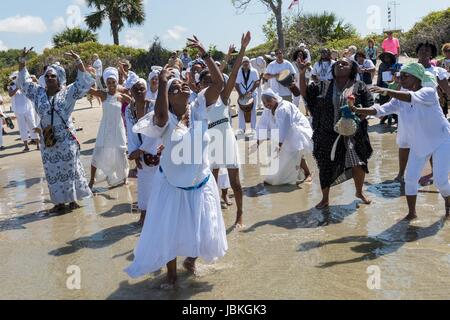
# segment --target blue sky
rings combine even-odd
[[[260,4],[258,0],[254,0],[245,13],[239,15],[231,4],[231,0],[146,0],[146,22],[144,26],[131,28],[127,27],[120,34],[121,45],[146,48],[155,36],[159,36],[165,46],[171,49],[178,49],[184,45],[186,37],[195,34],[207,45],[215,44],[224,52],[232,42],[238,46],[242,32],[249,30],[253,33],[252,47],[265,41],[261,28],[270,15],[266,8]],[[86,27],[82,22],[83,18],[90,10],[82,0],[23,0],[19,1],[2,1],[0,12],[0,50],[11,48],[20,48],[33,45],[38,52],[51,45],[51,36],[66,26],[78,25],[81,20],[81,27]],[[386,15],[388,0],[334,0],[301,0],[300,10],[307,13],[320,12],[325,10],[334,12],[348,22],[352,23],[362,35],[374,32],[381,32],[387,25]],[[450,8],[450,0],[396,0],[399,5],[397,11],[397,24],[407,31],[417,21],[430,12]],[[107,22],[98,33],[100,41],[104,43],[113,43]],[[286,10],[292,0],[284,0],[285,14],[296,11]]]

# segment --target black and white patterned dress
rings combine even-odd
[[[331,81],[323,81],[317,84],[315,83],[310,84],[307,89],[306,100],[309,109],[313,117],[313,133],[314,149],[313,154],[318,164],[321,187],[326,188],[342,183],[352,178],[352,167],[361,166],[368,174],[368,160],[371,156],[373,151],[370,142],[367,130],[368,126],[367,120],[362,120],[355,135],[350,138],[341,138],[338,143],[334,161],[331,160],[331,154],[334,143],[339,135],[333,130],[336,123],[340,118],[340,107],[346,104],[346,100],[344,96],[344,92],[338,92],[336,88],[334,80]],[[365,108],[370,107],[374,104],[373,96],[368,90],[366,85],[361,81],[356,81],[352,87],[352,92],[356,99],[356,105],[360,105]]]

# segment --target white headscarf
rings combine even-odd
[[[140,84],[144,85],[146,90],[147,90],[147,83],[145,79],[141,78],[137,78],[136,81],[135,81],[130,89],[132,89],[136,84]]]
[[[159,66],[152,66],[151,69],[152,70],[149,74],[148,79],[149,83],[154,77],[158,77],[159,75],[159,74],[163,68]]]
[[[278,103],[280,103],[284,100],[282,98],[271,89],[270,88],[265,90],[262,93],[262,97],[267,96],[265,97],[270,97],[276,99]]]
[[[138,81],[140,79],[138,75],[137,77],[137,74],[131,71],[128,72],[128,77],[124,85],[127,90],[130,90]]]
[[[118,68],[111,67],[109,67],[105,69],[103,73],[103,79],[106,85],[108,79],[112,78],[113,79],[118,83],[119,79],[119,73],[117,69]]]

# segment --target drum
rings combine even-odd
[[[294,81],[295,79],[293,74],[288,70],[284,70],[280,72],[277,78],[278,83],[279,83],[285,87],[289,88]]]
[[[242,111],[244,112],[245,120],[246,123],[251,123],[251,114],[253,109],[254,103],[254,99],[251,97],[244,97],[238,100],[238,104]]]

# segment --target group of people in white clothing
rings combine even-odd
[[[224,256],[228,248],[220,194],[221,189],[224,204],[230,205],[226,189],[232,188],[236,204],[236,217],[233,228],[244,229],[244,200],[241,182],[242,166],[237,138],[232,126],[230,94],[236,89],[240,101],[252,101],[251,111],[239,109],[239,130],[246,131],[246,112],[251,112],[250,125],[256,134],[254,149],[260,148],[266,140],[274,151],[269,156],[269,173],[263,174],[264,182],[271,185],[295,184],[312,181],[312,175],[304,157],[312,153],[317,161],[323,198],[316,208],[325,210],[329,205],[329,193],[332,186],[354,178],[357,197],[367,205],[371,203],[362,190],[372,150],[367,130],[367,115],[381,117],[393,113],[398,114],[400,120],[399,134],[407,138],[409,150],[405,178],[409,220],[416,217],[417,184],[424,166],[431,157],[435,185],[445,200],[445,216],[450,217],[450,126],[439,104],[437,89],[439,84],[446,90],[444,83],[449,77],[445,72],[427,65],[426,58],[434,53],[420,52],[419,63],[404,65],[398,76],[401,87],[397,90],[375,87],[368,89],[360,71],[371,69],[357,52],[354,60],[347,58],[333,60],[329,49],[321,49],[319,62],[311,65],[311,54],[303,43],[293,54],[293,62],[286,61],[282,48],[275,51],[273,60],[267,65],[263,56],[251,59],[245,55],[252,35],[248,32],[241,37],[241,45],[229,75],[224,75],[221,63],[215,62],[196,37],[189,39],[189,46],[199,51],[199,58],[183,64],[174,62],[162,67],[153,65],[147,79],[140,78],[132,69],[129,61],[122,60],[117,67],[103,68],[98,55],[92,68],[86,67],[78,54],[69,51],[66,55],[74,60],[78,69],[77,81],[67,86],[65,69],[59,64],[48,65],[44,74],[45,86],[32,81],[26,67],[27,54],[31,51],[25,49],[19,60],[19,72],[11,76],[10,96],[14,97],[13,107],[19,122],[22,140],[35,139],[40,147],[51,200],[56,206],[49,211],[58,213],[79,208],[77,201],[92,196],[95,183],[106,181],[111,188],[129,183],[130,162],[136,166],[138,207],[141,212],[139,223],[143,228],[134,252],[134,261],[125,271],[132,277],[140,277],[166,266],[168,270],[166,288],[172,288],[177,282],[177,257],[187,257],[183,263],[184,268],[195,273],[197,258],[214,261]],[[103,111],[91,164],[89,181],[80,160],[80,148],[71,116],[76,102],[89,94],[101,100]],[[372,92],[392,99],[384,105],[374,106]],[[355,131],[346,135],[339,126],[347,119]],[[257,110],[260,103],[264,106],[261,117],[257,122]],[[301,103],[305,104],[305,115],[301,111]],[[417,50],[427,50],[430,46],[425,45]]]

